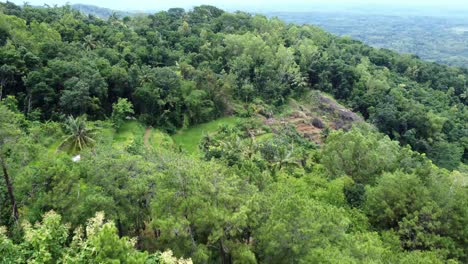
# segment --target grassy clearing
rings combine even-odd
[[[168,148],[173,146],[174,145],[174,141],[168,134],[161,131],[157,129],[151,129],[151,133],[148,142],[149,145],[158,148]]]
[[[129,145],[136,137],[140,137],[142,138],[145,132],[145,127],[140,123],[138,121],[132,120],[133,121],[129,121],[125,122],[115,134],[113,140],[113,147],[117,148],[122,149]]]
[[[133,120],[124,123],[118,131],[114,134],[113,139],[113,147],[117,148],[122,149],[126,147],[130,144],[137,138],[140,138],[143,142],[146,130],[146,127],[142,124],[137,121]],[[158,148],[162,147],[164,148],[168,148],[174,145],[172,138],[167,134],[163,132],[158,129],[150,128],[149,131],[149,136],[147,140],[148,146]]]
[[[225,117],[206,123],[194,126],[180,131],[172,137],[156,128],[151,128],[147,143],[150,147],[161,148],[171,148],[177,145],[190,154],[196,155],[200,154],[198,147],[200,141],[204,134],[215,132],[221,124],[233,124],[242,119],[237,117]],[[144,139],[146,128],[143,124],[135,120],[131,120],[125,122],[117,131],[110,126],[103,124],[99,124],[99,135],[98,144],[112,144],[113,147],[117,149],[124,149],[137,138],[139,138],[143,141]],[[61,140],[57,140],[47,147],[50,153],[54,153],[61,142]]]
[[[267,133],[259,135],[256,138],[257,142],[263,142],[268,140],[274,137],[274,133]]]
[[[241,119],[237,117],[223,117],[207,123],[197,125],[180,131],[172,137],[175,143],[179,146],[184,150],[191,154],[196,155],[200,155],[200,152],[198,148],[199,143],[202,138],[204,134],[215,132],[221,124],[234,124]]]
[[[63,140],[59,139],[57,140],[52,144],[47,147],[48,152],[49,154],[53,154],[56,153],[62,141]]]

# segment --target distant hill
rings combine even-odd
[[[114,10],[97,6],[84,4],[75,4],[71,5],[72,8],[81,12],[85,14],[88,14],[96,16],[102,18],[108,18],[112,15],[115,14],[119,17],[131,16],[139,13],[135,12],[131,12]]]
[[[304,24],[313,24],[339,36],[348,36],[375,47],[391,49],[400,53],[406,53],[415,54],[425,60],[455,66],[468,67],[468,18],[459,16],[447,17],[407,15],[377,15],[373,13],[366,14],[349,12],[330,12],[278,12],[266,13],[270,17],[277,17],[289,23]]]
[[[324,7],[322,11],[302,12],[259,12],[271,17],[275,16],[289,23],[316,25],[339,36],[348,36],[375,47],[390,49],[402,53],[415,54],[427,61],[468,68],[468,19],[454,12],[452,16],[438,16],[434,15],[418,16],[416,11],[407,10],[405,14],[402,10],[389,10],[390,15],[377,15],[383,10],[375,9],[351,9],[347,11],[334,11],[328,7]],[[72,4],[73,8],[85,14],[90,14],[105,19],[114,14],[119,17],[132,16],[139,14],[153,12],[149,10],[141,11],[121,11],[84,4]]]

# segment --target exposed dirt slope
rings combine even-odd
[[[286,114],[280,117],[273,117],[265,119],[264,123],[272,127],[283,124],[292,124],[296,127],[297,131],[304,135],[308,139],[318,144],[322,144],[322,135],[325,129],[337,130],[341,129],[345,130],[349,130],[355,122],[364,122],[363,118],[340,104],[328,96],[318,91],[314,91],[299,102],[295,101],[290,101],[290,111]]]

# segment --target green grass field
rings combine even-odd
[[[133,142],[134,139],[139,137],[148,147],[155,147],[157,148],[162,147],[166,148],[171,147],[175,144],[174,143],[171,137],[167,134],[163,132],[158,129],[150,128],[148,134],[147,140],[145,143],[145,138],[146,130],[145,126],[137,121],[126,121],[119,130],[114,134],[113,141],[113,147],[122,149],[126,147]]]
[[[179,146],[188,153],[197,156],[201,154],[198,148],[199,143],[204,134],[215,132],[221,124],[233,124],[242,119],[237,117],[224,117],[207,123],[201,124],[185,129],[181,130],[176,134],[171,137],[167,133],[163,132],[158,129],[150,128],[149,133],[147,136],[146,145],[157,148],[171,148],[175,146]],[[135,120],[131,120],[125,122],[117,131],[111,127],[104,126],[100,128],[100,143],[106,144],[106,142],[112,143],[112,146],[117,149],[124,149],[137,138],[144,140],[146,131],[146,127],[141,123]],[[50,153],[54,153],[62,140],[58,140],[48,147]]]
[[[211,133],[217,130],[221,124],[234,124],[241,118],[235,117],[225,117],[206,123],[198,125],[185,129],[181,130],[176,134],[171,137],[159,130],[151,128],[149,137],[147,141],[148,145],[156,147],[162,147],[166,148],[174,145],[174,143],[190,154],[199,155],[199,151],[198,146],[201,139],[205,133]],[[143,139],[146,129],[142,124],[137,121],[127,121],[122,126],[115,134],[113,140],[113,146],[116,148],[124,148],[130,144],[136,137],[140,137]]]
[[[122,149],[129,145],[136,137],[140,137],[143,138],[145,131],[145,127],[140,123],[138,121],[132,120],[133,121],[128,121],[123,124],[115,134],[113,140],[113,147]]]
[[[149,133],[150,133],[148,138],[147,145],[152,147],[159,148],[171,148],[174,146],[174,142],[170,135],[160,130],[151,128]]]
[[[184,150],[191,154],[196,155],[200,155],[200,151],[198,147],[199,143],[202,138],[204,134],[215,132],[221,124],[234,124],[241,119],[237,117],[223,117],[207,123],[197,125],[180,131],[176,134],[172,136],[174,142]]]

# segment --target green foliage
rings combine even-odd
[[[386,137],[382,137],[375,133],[364,131],[354,128],[349,132],[337,131],[328,135],[325,147],[323,148],[322,161],[327,170],[333,178],[345,175],[349,176],[358,183],[364,184],[373,183],[378,175],[385,171],[394,171],[398,166],[398,143],[390,140]]]
[[[6,228],[2,227],[0,227],[0,253],[2,257],[2,261],[6,263],[18,263],[21,259],[19,251],[20,251],[19,247],[13,243],[14,242],[8,238]]]
[[[16,138],[21,132],[19,125],[21,116],[17,115],[5,106],[4,107],[3,102],[0,105],[0,145],[3,151],[5,147],[9,144],[14,143]]]
[[[304,256],[311,255],[320,255],[320,250],[326,248],[330,244],[337,244],[343,239],[350,221],[344,215],[344,210],[314,200],[305,196],[300,192],[296,192],[287,182],[273,185],[271,190],[268,190],[262,198],[260,208],[264,208],[259,216],[258,223],[262,223],[259,228],[254,234],[257,239],[257,247],[262,253],[260,257],[263,262],[272,263],[290,263],[299,262]],[[315,262],[319,262],[324,259],[315,259]]]
[[[460,186],[455,185],[447,186],[444,180],[437,180],[437,186],[427,186],[415,175],[406,174],[399,172],[394,173],[386,173],[378,181],[376,186],[367,188],[367,199],[364,206],[370,221],[373,225],[381,229],[393,229],[398,230],[402,247],[406,249],[415,250],[432,250],[438,252],[442,255],[455,256],[459,257],[466,256],[466,251],[462,250],[463,244],[457,244],[458,236],[447,230],[446,224],[450,222],[445,222],[444,215],[449,213],[449,211],[453,211],[453,215],[448,218],[457,219],[467,213],[447,208],[444,201],[439,198],[437,192],[444,190],[443,192],[449,192],[450,188],[458,194]],[[466,195],[466,190],[460,192]]]
[[[327,10],[317,10],[317,12],[303,12],[299,13],[277,12],[268,15],[279,17],[289,23],[306,24],[316,25],[334,34],[353,38],[375,47],[390,49],[405,54],[412,53],[426,60],[455,66],[468,67],[468,51],[463,43],[466,43],[467,21],[463,11],[446,13],[441,9],[422,8],[418,15],[410,10],[393,9],[388,7],[376,8],[363,16],[358,12],[339,12],[338,8]],[[373,59],[385,64],[386,56],[377,53]],[[332,19],[338,15],[340,19]]]
[[[2,201],[1,206],[7,210],[2,210],[0,216],[2,216],[0,223],[3,224],[8,223],[13,220],[17,224],[19,216],[17,201],[15,197],[14,186],[13,180],[11,176],[10,165],[11,167],[10,161],[13,163],[21,161],[21,154],[25,153],[21,149],[21,142],[17,142],[23,131],[20,130],[21,115],[15,113],[3,105],[4,101],[0,102],[0,164],[2,171],[2,187],[0,187]],[[17,151],[19,147],[20,151]]]
[[[26,221],[23,226],[24,234],[20,244],[14,244],[9,238],[5,236],[5,231],[2,227],[0,235],[1,241],[0,250],[4,263],[136,263],[191,263],[191,260],[186,260],[173,258],[171,252],[158,253],[151,257],[147,252],[140,252],[135,249],[135,240],[124,237],[120,238],[117,233],[115,225],[111,222],[104,222],[104,213],[96,213],[95,217],[90,219],[84,231],[80,226],[76,229],[70,244],[69,241],[69,226],[61,223],[61,216],[54,212],[50,211],[44,215],[43,222],[37,223],[33,226]]]
[[[113,140],[114,142],[113,146],[116,148],[120,148],[121,149],[126,147],[131,144],[135,141],[140,140],[136,138],[142,138],[145,132],[145,129],[144,124],[142,124],[134,120],[130,120],[125,122],[124,122],[119,129],[115,134]]]
[[[57,260],[60,259],[63,253],[63,248],[68,237],[68,231],[69,227],[61,224],[61,216],[53,212],[45,213],[42,223],[37,223],[33,226],[27,222],[23,224],[24,237],[24,241],[21,246],[26,262],[49,263],[53,263]]]
[[[134,114],[133,105],[125,98],[119,98],[117,102],[113,104],[113,109],[111,118],[113,122],[115,128],[118,129],[120,128],[125,120],[129,115]]]
[[[377,226],[384,228],[389,228],[396,227],[401,220],[412,212],[420,210],[429,198],[429,194],[421,181],[416,175],[412,175],[399,172],[394,173],[385,173],[377,182],[376,187],[370,187],[367,191],[366,211],[369,215],[372,222]]]
[[[80,151],[94,144],[95,140],[94,138],[96,134],[96,129],[87,127],[87,120],[85,116],[82,116],[75,118],[73,116],[69,116],[65,123],[65,131],[66,135],[63,140],[59,147],[60,148],[68,148],[69,151],[72,152]]]
[[[86,228],[86,239],[81,232],[80,228],[76,231],[71,244],[71,253],[65,257],[67,263],[144,263],[148,256],[148,254],[143,252],[138,252],[134,247],[136,241],[126,238],[118,238],[117,229],[113,223],[104,223],[104,215],[101,213],[97,213],[95,218],[90,219]]]
[[[153,217],[152,227],[160,233],[157,240],[160,248],[170,247],[177,254],[183,254],[191,257],[197,262],[214,261],[228,258],[229,252],[240,250],[244,251],[248,248],[242,248],[242,241],[247,239],[242,231],[249,224],[248,219],[249,209],[243,197],[249,197],[256,191],[253,187],[235,175],[212,162],[208,163],[202,163],[192,159],[172,154],[161,156],[165,169],[159,173],[159,188],[152,203]],[[244,252],[246,258],[252,255]],[[217,250],[208,250],[213,247]]]
[[[135,89],[134,96],[138,103],[136,104],[137,108],[142,115],[144,122],[150,125],[156,125],[164,127],[169,131],[173,130],[176,126],[180,126],[182,121],[181,117],[175,115],[180,115],[179,111],[176,111],[181,108],[182,101],[181,88],[181,81],[179,77],[175,72],[168,68],[157,68],[153,69],[147,69],[149,72],[145,72],[144,79],[140,80],[142,86]]]
[[[357,183],[359,184],[354,184],[345,186],[344,193],[346,197],[347,203],[353,207],[358,207],[362,205],[362,204],[365,200],[365,186],[362,184]]]
[[[459,166],[459,161],[462,157],[464,153],[463,147],[453,143],[449,143],[445,141],[441,141],[434,144],[433,148],[429,154],[429,157],[434,160],[434,161],[438,166],[453,170]]]
[[[239,118],[233,117],[225,117],[206,123],[197,125],[180,131],[171,137],[174,139],[175,143],[179,145],[185,150],[189,153],[198,154],[199,152],[199,143],[205,134],[206,135],[215,132],[218,128],[220,126],[224,124],[233,124],[239,122]]]
[[[466,90],[467,70],[423,62],[411,55],[399,55],[390,51],[373,49],[349,38],[339,38],[308,25],[299,26],[257,15],[253,16],[242,12],[230,14],[211,6],[198,7],[191,11],[174,9],[146,16],[127,17],[121,20],[116,15],[105,21],[95,17],[86,17],[69,7],[37,9],[29,6],[18,8],[11,4],[2,4],[4,11],[0,16],[0,29],[6,33],[0,51],[0,99],[7,95],[15,95],[18,100],[18,109],[26,114],[30,120],[60,120],[63,115],[88,115],[90,119],[101,119],[112,114],[112,105],[122,97],[135,105],[136,116],[146,124],[160,127],[173,134],[179,128],[206,122],[233,111],[238,104],[239,114],[247,116],[257,113],[248,106],[261,100],[270,106],[283,105],[291,96],[299,97],[312,89],[318,89],[329,93],[358,111],[391,138],[410,145],[417,151],[425,153],[438,165],[454,170],[464,161],[466,130]]]
[[[228,13],[211,6],[199,6],[190,11],[176,9],[122,19],[115,15],[106,20],[84,16],[67,6],[46,8],[18,7],[8,2],[0,6],[0,75],[0,222],[10,230],[0,229],[0,255],[11,263],[192,263],[188,257],[199,263],[448,263],[467,263],[468,213],[466,179],[467,119],[466,70],[423,62],[414,57],[371,48],[351,39],[335,37],[315,27],[290,25],[278,20],[240,12]],[[73,161],[71,155],[78,151],[81,159]],[[133,114],[136,120],[124,121]],[[68,151],[54,151],[66,147]]]

